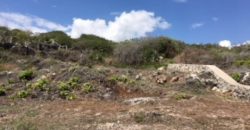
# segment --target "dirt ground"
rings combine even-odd
[[[137,130],[142,129],[149,130],[154,129],[158,130],[167,129],[171,130],[176,129],[197,129],[204,130],[202,129],[221,130],[246,130],[250,129],[250,103],[232,99],[219,95],[212,94],[202,95],[194,95],[190,98],[184,99],[177,99],[175,96],[177,92],[172,91],[171,93],[163,97],[155,98],[155,100],[134,105],[124,103],[123,100],[111,101],[113,100],[99,100],[91,99],[68,101],[63,100],[47,101],[21,100],[23,101],[10,101],[1,99],[0,114],[0,129],[18,129],[22,130],[27,129],[60,129],[64,130],[75,129],[77,130],[82,129],[88,129],[93,130],[97,129],[102,130]]]
[[[7,96],[0,96],[0,129],[5,130],[250,130],[250,103],[244,100],[235,99],[229,95],[225,94],[219,94],[203,87],[199,88],[195,84],[187,85],[184,79],[185,74],[171,73],[163,71],[159,72],[155,69],[142,69],[120,68],[101,66],[96,66],[89,68],[78,66],[74,64],[55,63],[48,60],[39,62],[36,65],[32,64],[36,71],[36,78],[28,82],[32,83],[44,75],[48,77],[51,81],[52,87],[56,88],[55,86],[61,81],[66,81],[71,77],[76,76],[80,77],[80,85],[86,82],[90,82],[94,85],[96,90],[87,94],[78,93],[79,90],[71,90],[79,97],[74,100],[65,100],[57,96],[58,90],[52,91],[51,98],[46,98],[45,92],[39,92],[36,98],[30,97],[19,99],[9,97],[21,89],[26,89],[21,81],[11,84],[14,88],[7,92]],[[22,68],[23,63],[20,65],[6,65],[5,69],[10,68],[14,70],[11,78],[16,79],[15,77]],[[179,77],[178,81],[170,82],[175,76]],[[115,84],[110,84],[107,82],[111,77]],[[6,76],[0,78],[2,82],[6,82]],[[50,77],[55,72],[56,76]]]

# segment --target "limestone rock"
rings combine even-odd
[[[246,72],[242,74],[242,78],[240,82],[243,84],[248,85],[250,85],[250,72]]]
[[[150,97],[141,97],[139,98],[135,98],[129,99],[124,101],[124,103],[130,105],[134,105],[145,104],[151,102],[155,102],[156,100],[156,98]]]
[[[179,81],[179,77],[175,76],[177,77],[173,77],[170,81],[171,82],[178,82]]]

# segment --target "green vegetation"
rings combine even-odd
[[[247,60],[238,60],[234,62],[234,65],[238,66],[236,67],[241,67],[242,66],[250,68],[250,59],[245,59]]]
[[[125,76],[112,76],[110,80],[113,81],[120,82],[127,83],[129,79]]]
[[[24,70],[26,71],[21,71],[23,72],[19,73],[19,79],[22,80],[30,80],[34,78],[34,72],[31,70]]]
[[[140,113],[135,113],[135,115],[133,117],[135,122],[137,123],[141,123],[145,122],[146,114],[143,112],[138,112]]]
[[[183,100],[192,98],[192,96],[185,93],[177,93],[173,96],[175,100]]]
[[[16,97],[19,98],[26,98],[31,94],[26,90],[22,90],[18,92],[17,91]]]
[[[240,82],[241,78],[241,77],[240,73],[235,73],[231,74],[231,76],[235,81]]]
[[[72,100],[76,99],[76,95],[68,90],[62,90],[61,92],[60,90],[59,96],[64,99],[68,100]]]
[[[61,45],[65,45],[69,47],[72,45],[73,41],[73,39],[71,39],[68,35],[61,31],[54,31],[50,32],[41,34],[40,35],[36,37],[38,43],[39,42],[44,42],[44,41],[48,43],[52,44],[56,43]]]
[[[16,123],[13,129],[18,130],[38,130],[37,125],[36,127],[33,123],[29,122],[20,121]]]
[[[62,82],[58,84],[60,85],[58,87],[60,91],[70,91],[74,89],[79,88],[79,78],[78,77],[74,77],[70,79],[66,82]]]
[[[89,83],[86,83],[84,84],[82,89],[84,93],[88,93],[87,94],[95,91],[95,89],[93,85]]]
[[[116,48],[114,56],[117,62],[121,64],[132,65],[136,65],[151,64],[156,63],[160,61],[160,57],[167,58],[172,58],[174,57],[181,52],[184,48],[184,44],[181,42],[162,37],[157,38],[139,39],[124,42],[124,43]]]
[[[78,77],[74,77],[70,79],[66,82],[63,82],[59,83],[58,87],[59,91],[59,96],[64,99],[71,100],[72,100],[76,99],[76,95],[72,92],[73,90],[78,89],[80,88],[79,79]]]
[[[46,90],[49,83],[49,81],[45,79],[41,79],[39,80],[35,83],[34,83],[32,87],[35,89],[39,89],[41,91],[45,91]]]
[[[4,86],[2,84],[0,87],[0,96],[5,96],[6,94],[6,90]]]

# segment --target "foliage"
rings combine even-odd
[[[54,31],[50,32],[41,34],[38,36],[37,35],[37,40],[41,42],[50,43],[54,43],[54,42],[59,44],[62,45],[67,45],[69,48],[72,44],[73,43],[73,39],[71,39],[68,35],[61,31]]]
[[[48,80],[44,79],[41,79],[39,80],[35,83],[34,84],[32,87],[35,89],[39,89],[41,91],[45,91],[47,88],[48,82],[49,84]]]
[[[83,92],[88,93],[94,92],[95,90],[94,86],[93,85],[89,83],[86,83],[84,84],[82,90],[83,88]]]
[[[0,43],[10,43],[12,38],[12,34],[10,30],[8,28],[4,27],[1,27],[0,25]]]
[[[79,87],[79,78],[73,77],[75,78],[71,78],[69,81],[65,82],[61,82],[58,87],[60,91],[70,91]]]
[[[6,90],[2,84],[0,87],[0,96],[5,96],[6,94]]]
[[[60,91],[59,96],[64,99],[68,100],[72,100],[76,99],[76,95],[71,92],[67,90],[62,90],[64,91]]]
[[[141,123],[145,122],[146,119],[145,119],[147,115],[145,113],[141,112],[137,113],[136,112],[134,116],[133,117],[135,122],[137,123]]]
[[[31,94],[26,90],[22,90],[18,92],[17,92],[16,96],[18,97],[16,98],[26,98]]]
[[[78,89],[79,87],[79,79],[78,77],[74,77],[70,79],[66,82],[61,82],[58,87],[59,89],[59,96],[64,99],[71,100],[75,99],[76,97],[72,91],[75,89]]]
[[[112,78],[111,76],[111,81],[121,82],[125,83],[129,81],[129,79],[125,76],[113,76]]]
[[[103,38],[93,35],[88,35],[84,34],[78,39],[77,40],[75,44],[74,42],[73,48],[77,49],[78,50],[90,50],[100,53],[100,55],[108,55],[112,54],[114,46],[114,43],[111,41],[109,41]]]
[[[235,65],[238,67],[242,66],[250,68],[250,59],[245,59],[247,60],[237,60],[234,62],[234,66]]]
[[[14,129],[17,130],[38,130],[38,129],[33,123],[29,122],[25,122],[21,121],[22,122],[18,122],[15,127]]]
[[[160,56],[164,58],[172,58],[174,57],[181,52],[184,48],[184,44],[181,42],[166,38],[162,37],[157,37],[159,38],[152,38],[138,39],[124,42],[115,49],[114,56],[116,60],[120,63],[130,65],[141,65],[147,63],[152,63],[159,62],[159,58]]]
[[[30,80],[34,78],[34,72],[31,70],[26,70],[19,73],[19,79],[24,80]]]
[[[241,78],[241,74],[239,73],[235,73],[231,74],[231,76],[235,81],[240,82]]]
[[[174,99],[179,100],[188,99],[192,98],[192,96],[184,93],[177,93],[174,95]]]
[[[11,31],[12,33],[13,38],[13,42],[16,43],[23,44],[27,42],[30,42],[31,38],[30,34],[32,33],[28,32],[27,32],[16,29],[15,29]]]

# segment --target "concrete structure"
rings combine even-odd
[[[238,97],[239,93],[242,97],[247,97],[245,98],[250,99],[250,86],[244,85],[241,84],[237,82],[226,73],[216,66],[212,65],[206,65],[188,64],[169,64],[168,66],[168,70],[170,71],[174,71],[187,73],[194,74],[201,74],[205,72],[209,72],[213,74],[216,79],[218,83],[218,89],[222,90],[223,92],[230,91],[235,92],[234,94]]]

